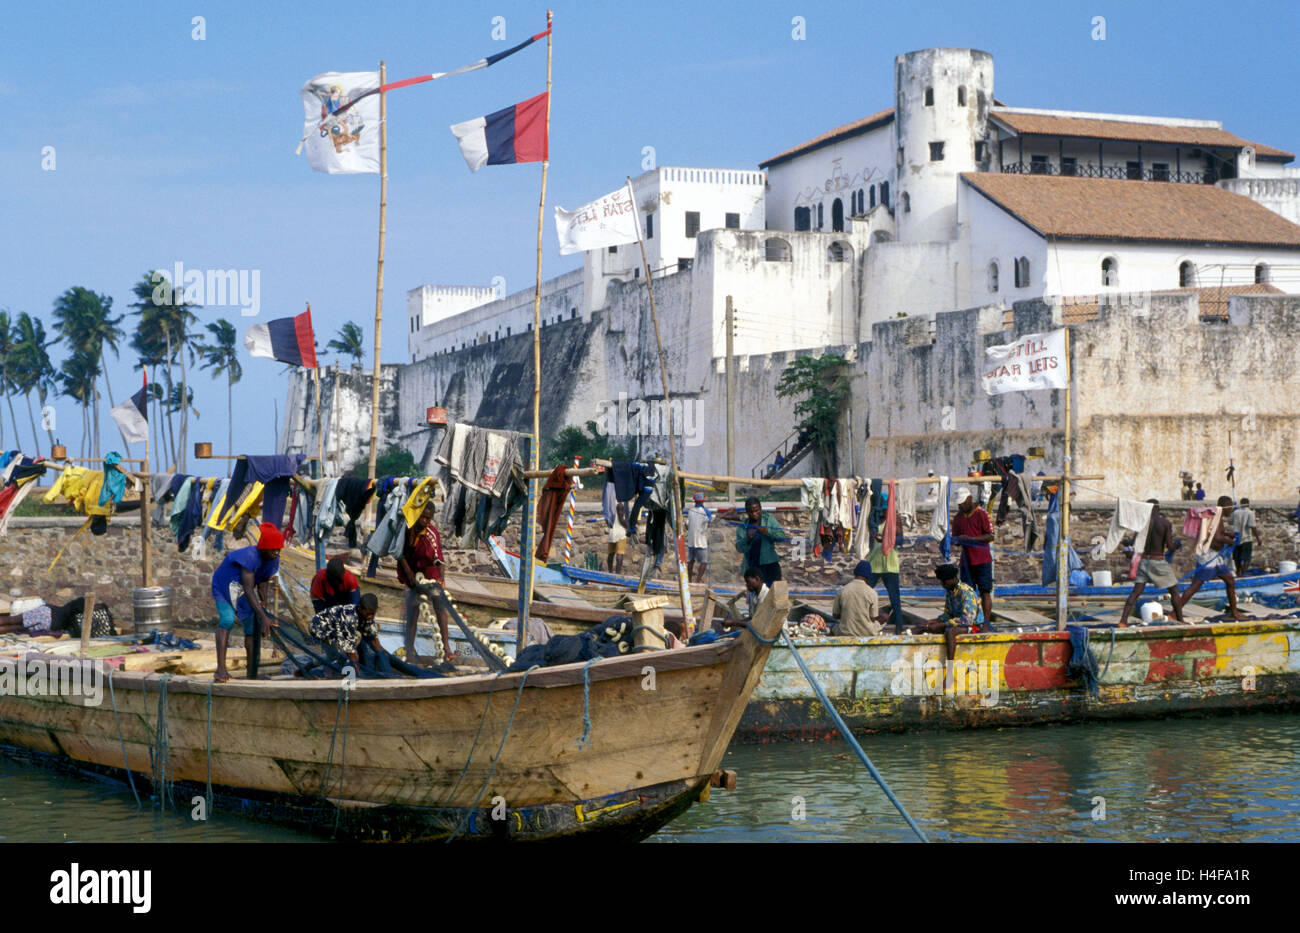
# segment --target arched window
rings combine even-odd
[[[924,102],[925,106],[933,106],[934,102],[934,92],[932,87],[926,87],[924,94]]]
[[[819,203],[817,207],[817,222],[816,227],[819,231],[824,228],[824,203]]]
[[[890,206],[890,194],[889,183],[886,181],[881,183],[881,190],[880,201],[881,205],[888,209]]]
[[[966,90],[965,86],[959,86],[957,89],[957,105],[964,107],[967,105]]]
[[[1119,283],[1118,280],[1118,264],[1116,259],[1112,257],[1106,257],[1101,264],[1101,271],[1102,285],[1105,287],[1117,287]]]
[[[1269,281],[1269,268],[1267,264],[1256,264],[1254,271],[1254,280],[1256,284],[1267,284]]]
[[[1195,264],[1189,261],[1185,261],[1179,265],[1179,287],[1186,288],[1195,287],[1196,283],[1196,269]]]
[[[835,241],[828,247],[827,255],[828,262],[837,263],[848,262],[852,261],[853,255],[853,251],[851,245],[843,241]]]
[[[876,205],[876,187],[874,184],[868,187],[869,197],[869,207],[873,209]]]
[[[865,194],[863,189],[858,189],[857,194],[858,214],[865,214],[866,208]]]
[[[990,293],[995,293],[999,291],[999,269],[997,261],[991,261],[988,266],[988,289]]]
[[[1019,288],[1029,287],[1030,281],[1029,261],[1027,257],[1020,257],[1015,260],[1015,286]]]
[[[794,231],[807,231],[811,229],[811,207],[803,206],[805,207],[796,207],[794,211]]]
[[[832,204],[832,232],[843,232],[844,228],[844,207],[841,198],[835,198]]]
[[[910,212],[910,197],[909,193],[905,192],[901,194],[901,203],[903,212],[906,213]]]
[[[769,238],[765,240],[765,261],[791,261],[791,248],[789,243],[783,239],[779,238]]]

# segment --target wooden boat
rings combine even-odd
[[[0,745],[24,757],[136,781],[163,793],[170,785],[185,801],[204,794],[209,779],[218,808],[354,839],[406,841],[472,839],[644,838],[697,801],[716,770],[748,699],[789,606],[782,586],[758,610],[749,633],[707,645],[494,676],[484,675],[431,680],[328,682],[281,679],[214,683],[207,678],[114,672],[100,706],[84,706],[81,697],[0,695]]]

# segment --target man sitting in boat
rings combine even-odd
[[[434,508],[428,503],[408,532],[403,552],[397,563],[398,580],[406,586],[404,647],[407,659],[416,662],[415,641],[422,597],[420,579],[442,586],[444,582],[444,558],[440,535],[433,523]],[[435,602],[434,606],[445,657],[434,659],[434,663],[452,668],[448,617],[444,607]]]
[[[1150,498],[1152,508],[1148,533],[1138,567],[1135,582],[1123,608],[1118,627],[1127,627],[1127,621],[1147,583],[1167,589],[1170,596],[1175,617],[1180,623],[1184,621],[1181,611],[1177,586],[1178,579],[1165,555],[1175,549],[1173,524],[1159,512],[1159,500]]]
[[[316,573],[311,582],[310,593],[314,610],[318,613],[328,608],[348,605],[357,606],[361,598],[359,582],[356,577],[345,568],[345,560],[341,555],[328,560],[326,567]]]
[[[1246,620],[1238,611],[1231,553],[1238,542],[1230,521],[1234,504],[1230,496],[1220,496],[1217,501],[1220,511],[1219,522],[1213,533],[1208,554],[1202,557],[1198,555],[1192,583],[1174,603],[1175,612],[1180,614],[1182,609],[1204,583],[1217,576],[1224,581],[1228,600],[1229,614],[1236,622]]]
[[[363,640],[378,654],[383,652],[379,639],[379,630],[374,620],[378,610],[378,599],[372,592],[360,596],[356,606],[350,603],[329,607],[317,613],[310,622],[309,631],[314,638],[355,662],[360,663],[358,648]]]
[[[869,582],[872,575],[871,563],[865,559],[856,565],[853,579],[838,591],[831,611],[838,621],[831,631],[837,636],[871,636],[879,634],[883,627],[878,618],[880,614],[880,603],[878,594]]]
[[[252,640],[255,624],[260,624],[262,636],[268,636],[273,622],[264,608],[269,581],[279,571],[279,553],[284,543],[282,534],[272,523],[264,522],[260,527],[258,544],[229,552],[212,576],[212,591],[218,614],[218,628],[216,634],[217,668],[213,678],[217,683],[231,680],[226,664],[226,654],[229,635],[237,616],[240,620],[246,640],[245,647],[251,663]]]
[[[959,580],[959,570],[951,564],[940,564],[935,569],[935,574],[946,591],[944,612],[937,618],[913,627],[911,631],[918,634],[922,633],[943,634],[945,638],[947,660],[951,662],[955,658],[956,637],[960,634],[993,631],[992,626],[986,622],[979,597],[971,586]]]
[[[727,619],[724,625],[728,627],[743,625],[753,614],[756,609],[768,595],[769,587],[764,581],[762,570],[757,567],[751,567],[744,570],[743,577],[745,588],[726,603]],[[737,610],[737,603],[743,597],[746,601],[746,608],[744,612]]]

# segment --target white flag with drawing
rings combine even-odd
[[[561,256],[588,250],[636,242],[638,238],[636,214],[629,189],[625,186],[614,192],[571,212],[557,206],[554,211]]]
[[[982,377],[984,390],[989,395],[1028,390],[1066,388],[1068,383],[1068,366],[1065,354],[1065,328],[1053,332],[1024,335],[1011,344],[987,347]]]

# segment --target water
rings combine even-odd
[[[867,736],[863,746],[925,832],[936,841],[1300,841],[1300,717],[1286,714],[1253,714],[1229,717]],[[913,835],[844,743],[732,746],[722,766],[739,771],[738,791],[713,790],[710,802],[697,805],[654,837],[655,841],[908,841]],[[214,812],[206,823],[190,819],[188,810],[160,812],[146,801],[141,811],[126,787],[22,764],[0,756],[0,842],[306,841],[315,838],[286,828]]]

